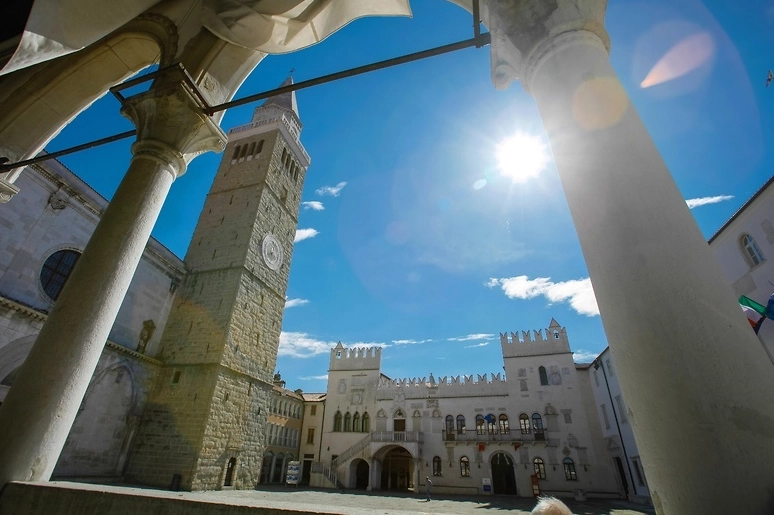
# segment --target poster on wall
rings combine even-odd
[[[287,466],[286,481],[286,485],[298,485],[300,480],[300,461],[289,461]]]

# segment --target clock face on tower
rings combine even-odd
[[[267,266],[272,270],[277,271],[281,266],[283,258],[283,251],[277,239],[270,233],[264,237],[262,244],[262,256]]]

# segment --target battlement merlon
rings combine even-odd
[[[340,341],[331,351],[329,371],[356,370],[380,370],[382,347],[373,347],[347,348]]]
[[[477,374],[450,376],[444,376],[436,379],[431,373],[429,379],[424,377],[418,378],[411,378],[391,379],[386,377],[381,377],[379,383],[379,388],[439,388],[465,386],[469,387],[505,383],[506,379],[503,373],[486,373],[482,374]]]
[[[561,326],[553,317],[548,327],[544,329],[511,332],[509,337],[507,333],[500,333],[501,347],[504,358],[567,353],[571,352],[566,328]]]

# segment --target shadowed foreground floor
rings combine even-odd
[[[239,490],[200,492],[175,492],[139,488],[62,482],[44,483],[11,483],[0,493],[0,514],[25,514],[68,515],[121,513],[147,515],[159,513],[170,514],[235,514],[255,515],[337,514],[348,515],[457,514],[507,512],[514,514],[528,514],[536,502],[532,499],[503,496],[440,496],[427,503],[423,496],[358,492],[346,493],[327,490],[284,488],[263,488],[259,490]],[[566,500],[575,515],[631,515],[655,513],[652,508],[616,500],[579,502]]]

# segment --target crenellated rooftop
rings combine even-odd
[[[339,342],[331,351],[330,358],[330,370],[355,370],[380,369],[381,355],[382,347],[371,347],[349,348],[344,347],[342,343]]]
[[[501,346],[504,358],[513,357],[533,356],[551,354],[566,353],[570,352],[570,348],[566,330],[553,317],[548,327],[544,329],[523,330],[510,333],[510,339],[507,333],[500,333]]]
[[[402,393],[408,398],[447,397],[452,396],[456,397],[484,395],[507,395],[506,379],[504,373],[474,374],[468,375],[446,376],[437,379],[431,374],[429,378],[414,378],[392,379],[381,377],[376,395],[378,400],[389,399],[394,397],[396,393]]]

